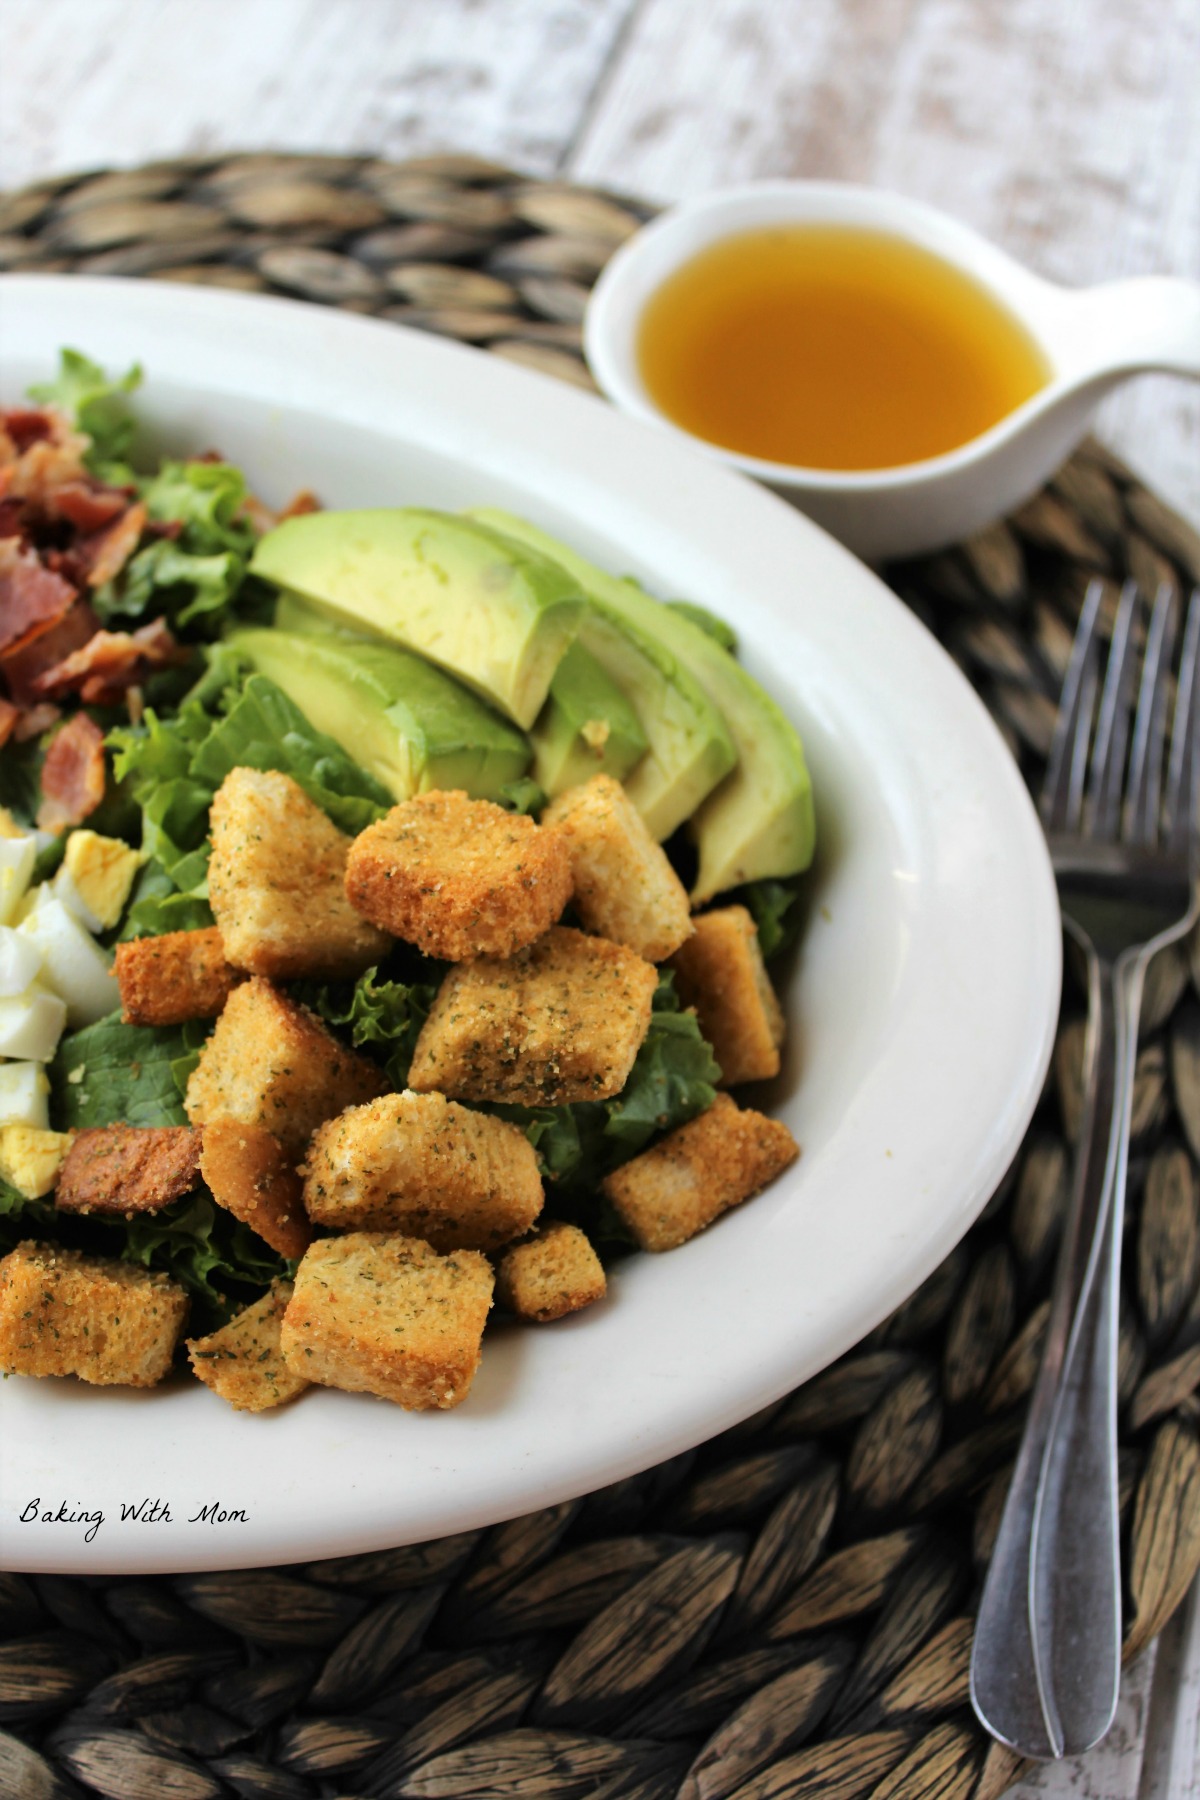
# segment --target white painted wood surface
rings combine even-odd
[[[1051,278],[1078,285],[1145,271],[1200,275],[1200,5],[1191,0],[911,0],[0,0],[0,190],[70,169],[133,164],[155,157],[264,147],[395,156],[463,148],[526,168],[668,200],[731,182],[770,176],[820,176],[880,183],[949,209]],[[1079,1764],[1041,1772],[1013,1795],[1118,1800],[1184,1800],[1200,1786],[1200,1606],[1158,1650],[1142,1660],[1126,1682],[1119,1725],[1108,1745]],[[1200,390],[1186,382],[1149,376],[1131,384],[1104,409],[1102,432],[1166,498],[1200,522]]]

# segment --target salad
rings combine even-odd
[[[151,1386],[187,1351],[194,1372],[234,1406],[261,1411],[320,1381],[422,1407],[455,1405],[468,1391],[491,1304],[542,1323],[604,1298],[606,1262],[629,1249],[668,1250],[767,1183],[797,1152],[785,1129],[727,1092],[778,1071],[783,1020],[766,968],[798,931],[800,876],[813,852],[812,797],[796,732],[738,664],[730,628],[698,607],[655,599],[511,515],[324,511],[307,492],[272,514],[215,452],[141,468],[133,406],[138,370],[115,380],[71,350],[57,377],[0,417],[0,1367]]]

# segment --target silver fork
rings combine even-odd
[[[1200,592],[1193,594],[1186,623],[1163,797],[1162,768],[1177,610],[1171,590],[1161,589],[1151,612],[1130,744],[1139,600],[1132,583],[1121,593],[1093,736],[1098,676],[1097,626],[1103,589],[1095,582],[1086,595],[1064,687],[1041,805],[1066,929],[1084,951],[1089,973],[1084,1075],[1086,1102],[1076,1160],[1072,1198],[1056,1273],[1046,1345],[980,1606],[972,1655],[971,1694],[976,1713],[993,1736],[1033,1757],[1077,1755],[1104,1737],[1115,1713],[1120,1674],[1121,1594],[1116,1471],[1116,1370],[1121,1236],[1140,1004],[1146,968],[1153,953],[1187,932],[1197,916],[1195,807],[1200,716]]]

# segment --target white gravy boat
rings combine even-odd
[[[692,440],[703,451],[767,484],[867,560],[909,555],[951,544],[1014,508],[1039,488],[1083,436],[1097,404],[1117,384],[1140,371],[1165,371],[1200,379],[1200,283],[1172,277],[1142,277],[1074,291],[1043,280],[958,221],[923,204],[874,188],[826,182],[769,182],[722,190],[670,209],[631,238],[607,265],[590,299],[585,324],[586,358],[601,389],[623,409]],[[685,432],[657,409],[640,378],[636,338],[643,306],[666,277],[706,247],[731,235],[779,224],[846,225],[900,236],[972,276],[1021,322],[1039,345],[1052,372],[1048,384],[991,428],[953,451],[923,461],[879,470],[842,472],[789,466],[731,452]]]

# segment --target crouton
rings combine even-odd
[[[748,1109],[740,1109],[728,1095],[719,1094],[710,1109],[606,1177],[600,1186],[644,1251],[665,1251],[682,1244],[727,1210],[759,1191],[799,1155],[799,1149],[785,1124]]]
[[[354,977],[381,958],[390,946],[385,935],[370,925],[347,902],[344,886],[347,854],[351,843],[290,776],[238,767],[228,774],[214,797],[210,817],[212,853],[209,869],[209,897],[228,961],[236,967],[277,980],[303,976]]]
[[[556,827],[568,842],[574,886],[574,905],[585,928],[629,948],[653,964],[665,959],[689,938],[692,928],[688,895],[660,845],[656,843],[621,784],[608,775],[600,774],[557,797],[543,816],[543,825]]]
[[[359,1232],[316,1241],[299,1264],[293,1296],[283,1320],[282,1346],[290,1371],[325,1386],[372,1393],[409,1409],[450,1408],[464,1400],[479,1362],[481,1337],[492,1297],[493,1273],[487,1259],[478,1252],[462,1251],[442,1257],[423,1241],[396,1234]]]
[[[766,971],[754,922],[746,907],[733,905],[697,917],[693,937],[678,949],[671,960],[679,996],[685,1005],[694,1007],[702,1033],[712,1047],[726,1087],[773,1077],[780,1069],[780,1050],[785,1034],[784,1016]]]
[[[248,1226],[277,1253],[293,1261],[303,1255],[313,1237],[312,1228],[303,1207],[300,1176],[277,1137],[262,1126],[232,1119],[217,1119],[203,1126],[200,1170],[216,1202]]]
[[[74,1375],[94,1385],[154,1386],[167,1372],[187,1317],[188,1299],[184,1289],[165,1275],[114,1259],[93,1257],[55,1246],[24,1242],[0,1262],[0,1372],[40,1376]]]
[[[518,1126],[466,1108],[437,1093],[404,1092],[352,1108],[320,1127],[311,1140],[305,1163],[304,1202],[310,1218],[334,1229],[390,1230],[421,1238],[441,1252],[459,1249],[491,1250],[526,1233],[541,1212],[543,1195],[535,1151]]]
[[[367,828],[354,842],[347,865],[346,890],[351,902],[365,917],[432,956],[455,962],[482,956],[508,956],[539,938],[559,917],[571,893],[570,859],[564,839],[525,816],[512,814],[490,801],[469,799],[464,792],[432,791],[396,806],[383,820]]]
[[[81,1130],[76,1135],[61,1167],[54,1203],[60,1212],[130,1215],[159,1211],[194,1188],[199,1176],[200,1136],[188,1127],[140,1127],[121,1123]]]
[[[521,1318],[541,1322],[550,1322],[606,1297],[606,1277],[598,1256],[583,1231],[569,1223],[551,1222],[525,1243],[513,1246],[503,1255],[497,1270],[497,1300]]]
[[[284,1361],[280,1341],[283,1316],[293,1291],[291,1283],[276,1281],[267,1293],[214,1333],[202,1338],[186,1340],[186,1348],[196,1377],[237,1410],[260,1413],[294,1398],[310,1384],[289,1369]]]
[[[119,987],[123,1022],[143,1026],[165,1026],[218,1016],[234,986],[244,977],[227,962],[220,932],[215,926],[204,929],[178,932],[127,941],[116,945],[114,971]]]
[[[11,1124],[0,1128],[0,1178],[29,1200],[43,1197],[54,1188],[60,1168],[72,1141],[72,1135],[21,1124]]]
[[[649,1026],[657,977],[653,967],[625,948],[565,927],[554,927],[536,945],[508,960],[485,958],[448,971],[420,1034],[409,1073],[409,1087],[418,1092],[438,1091],[457,1098],[542,1105],[604,1099],[621,1091]]]
[[[185,1111],[194,1125],[227,1118],[264,1127],[279,1139],[284,1149],[298,1161],[315,1127],[345,1108],[375,1097],[386,1088],[386,1079],[373,1064],[343,1047],[307,1009],[295,1003],[257,976],[234,989],[186,1087]]]

